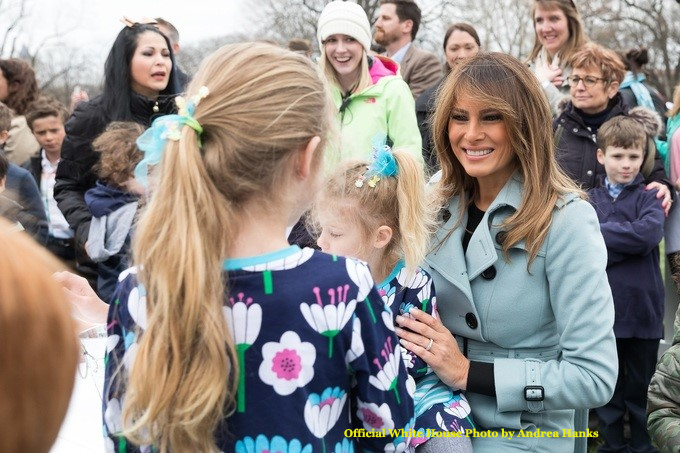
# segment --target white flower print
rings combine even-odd
[[[144,289],[141,285],[139,285],[130,291],[127,305],[129,313],[134,321],[142,330],[146,330],[147,326],[146,293]]]
[[[396,389],[397,379],[399,371],[399,362],[402,360],[400,348],[398,344],[393,347],[392,342],[392,338],[388,337],[381,352],[384,363],[376,357],[373,361],[380,370],[376,376],[369,376],[369,383],[381,390],[386,391],[394,391],[398,403],[400,404],[400,397]]]
[[[107,354],[114,350],[120,340],[120,336],[116,334],[112,334],[107,337],[106,344],[106,352]]]
[[[405,267],[404,266],[399,272],[396,278],[400,285],[407,288],[416,289],[420,288],[427,284],[429,280],[428,274],[424,272],[421,268],[417,268],[414,274],[410,277]]]
[[[130,345],[123,355],[123,364],[128,371],[128,373],[132,371],[132,367],[133,367],[138,349],[138,343],[134,342],[130,344]],[[129,335],[135,335],[130,332]]]
[[[112,399],[108,401],[104,415],[104,419],[108,433],[112,434],[116,434],[122,432],[122,413],[120,401],[116,398],[112,398]]]
[[[310,432],[319,439],[323,438],[336,424],[341,414],[347,398],[347,393],[338,387],[330,388],[324,390],[321,395],[312,393],[308,398],[304,410],[304,417],[306,425]]]
[[[413,398],[415,394],[417,386],[415,379],[409,374],[407,377],[406,382],[406,386],[407,392],[411,398]]]
[[[437,312],[432,309],[432,305],[434,302],[434,296],[431,301],[431,293],[432,285],[426,285],[418,292],[417,297],[421,304],[420,309],[427,312],[432,312],[435,317]]]
[[[288,330],[281,337],[280,342],[267,342],[262,349],[263,360],[259,368],[259,377],[265,383],[272,386],[278,395],[291,395],[298,387],[302,387],[310,382],[314,375],[314,365],[316,358],[316,351],[312,343],[301,341],[297,333]]]
[[[446,412],[462,420],[470,415],[471,409],[469,404],[466,399],[459,396],[457,396],[450,401],[445,404],[445,412]]]
[[[118,278],[118,282],[120,282],[124,280],[130,275],[136,275],[138,272],[138,267],[137,269],[136,265],[125,270],[119,274]]]
[[[394,332],[395,331],[394,320],[393,312],[386,307],[385,308],[381,313],[381,316],[384,324],[390,331]]]
[[[391,411],[389,406],[386,402],[379,406],[377,404],[369,402],[364,402],[358,399],[357,416],[363,423],[363,427],[368,431],[376,430],[379,431],[384,429],[387,430],[394,428],[394,423],[392,419]]]
[[[333,343],[335,336],[337,336],[347,323],[354,313],[356,307],[357,301],[353,299],[347,302],[347,298],[349,289],[349,285],[345,285],[340,287],[328,289],[329,303],[324,305],[321,296],[321,291],[319,287],[314,287],[313,290],[317,300],[315,304],[300,303],[300,309],[305,319],[312,328],[317,332],[328,338],[328,355],[332,358],[333,350]]]
[[[359,317],[354,317],[353,323],[353,327],[350,350],[347,351],[345,360],[348,364],[364,354],[365,350],[364,344],[361,335],[361,322]]]
[[[237,293],[238,301],[231,297],[229,299],[230,303],[223,307],[223,310],[227,323],[236,345],[243,344],[252,345],[256,340],[259,334],[262,321],[262,310],[259,304],[251,303],[254,301],[249,297],[245,297],[244,293]]]
[[[365,263],[352,259],[347,258],[346,261],[346,268],[349,276],[358,288],[357,301],[364,301],[374,286],[374,283],[369,268]]]
[[[252,297],[245,297],[245,293],[241,292],[237,294],[237,300],[229,296],[229,303],[223,307],[223,312],[229,329],[234,339],[239,367],[239,383],[237,391],[237,412],[245,412],[245,353],[255,342],[260,332],[262,320],[262,310],[260,305],[253,303]]]

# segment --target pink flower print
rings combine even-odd
[[[471,411],[470,406],[466,398],[462,395],[454,395],[453,398],[444,404],[444,411],[447,413],[452,415],[461,421],[466,419],[471,425],[473,421],[469,418]],[[436,418],[437,422],[443,429],[451,431],[462,431],[463,429],[458,421],[454,420],[448,430],[444,423],[443,419],[438,411]]]
[[[285,396],[294,392],[297,388],[302,387],[309,383],[314,375],[314,365],[316,358],[316,351],[312,343],[301,341],[297,333],[288,330],[281,337],[280,342],[267,342],[262,349],[263,360],[259,368],[259,377],[265,383],[272,386],[276,393]]]
[[[283,351],[277,352],[273,360],[272,371],[274,371],[279,379],[287,379],[285,380],[297,379],[301,370],[301,359],[295,350],[285,349]]]
[[[401,348],[396,344],[396,351],[392,345],[392,338],[388,337],[381,352],[383,363],[377,357],[373,361],[380,370],[376,376],[369,376],[369,382],[377,388],[384,391],[393,391],[396,397],[398,405],[400,402],[400,397],[396,389],[399,371],[399,363],[401,360]]]
[[[346,285],[335,288],[331,288],[326,291],[329,297],[328,303],[324,304],[321,295],[321,291],[319,287],[312,288],[316,298],[316,304],[301,303],[300,309],[305,319],[308,323],[315,331],[328,338],[328,356],[332,358],[333,350],[333,343],[334,339],[340,332],[351,318],[355,310],[357,301],[353,300],[347,301],[349,285]]]
[[[375,430],[379,431],[384,429],[387,430],[394,428],[394,423],[392,419],[391,411],[389,406],[386,402],[379,406],[374,403],[358,400],[358,406],[356,412],[357,417],[363,422],[363,428],[369,431]]]

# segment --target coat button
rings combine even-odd
[[[450,220],[451,215],[450,211],[447,209],[446,208],[443,212],[442,217],[444,222],[448,222],[449,218]]]
[[[500,231],[496,234],[495,239],[497,243],[498,244],[502,246],[505,241],[507,238],[507,232],[502,230],[503,231]]]
[[[495,278],[497,272],[494,266],[492,265],[481,273],[482,278],[483,278],[487,280],[491,280]]]
[[[573,132],[576,133],[578,133],[578,128],[573,128]]]
[[[587,176],[591,176],[593,175],[593,171],[591,170],[589,170],[586,172]]]
[[[478,326],[478,322],[476,316],[472,313],[470,312],[465,315],[465,319],[468,326],[472,329],[476,329]]]

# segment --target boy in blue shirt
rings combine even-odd
[[[619,365],[619,374],[613,397],[608,404],[596,410],[600,423],[600,432],[605,442],[598,451],[626,451],[651,452],[656,451],[652,445],[646,427],[646,407],[647,389],[655,369],[659,341],[663,334],[664,290],[659,264],[659,243],[663,239],[664,211],[656,197],[656,190],[646,191],[640,169],[645,157],[647,135],[640,121],[628,116],[617,116],[604,124],[598,132],[597,160],[605,167],[606,175],[588,194],[597,213],[608,252],[607,272],[615,304],[615,318],[614,331],[616,336]],[[627,411],[629,416],[631,439],[624,439],[624,416]]]

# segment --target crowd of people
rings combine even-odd
[[[0,258],[7,270],[0,300],[0,355],[34,374],[3,366],[0,379],[9,410],[0,409],[2,423],[18,427],[0,443],[10,451],[48,451],[64,414],[78,357],[74,332],[101,323],[108,328],[102,408],[103,443],[108,451],[342,452],[363,451],[429,452],[586,451],[588,438],[596,436],[599,451],[677,451],[680,447],[680,345],[675,344],[658,360],[665,301],[660,249],[663,239],[672,275],[680,281],[680,212],[672,206],[680,185],[680,86],[667,113],[662,95],[646,80],[647,49],[612,50],[589,40],[573,0],[534,0],[535,45],[525,60],[484,49],[473,23],[453,23],[442,38],[443,60],[415,44],[422,13],[415,0],[381,0],[374,24],[359,4],[337,0],[326,3],[317,21],[318,62],[309,39],[292,39],[285,48],[265,41],[226,45],[207,57],[193,75],[180,70],[174,57],[180,48],[178,30],[164,18],[136,21],[127,18],[107,57],[101,95],[75,94],[70,107],[39,91],[33,68],[21,59],[0,60],[0,217]],[[19,329],[51,332],[17,345]],[[54,377],[48,397],[40,378],[47,368]],[[49,399],[53,408],[38,408],[41,399]],[[35,361],[38,355],[60,360]]]

